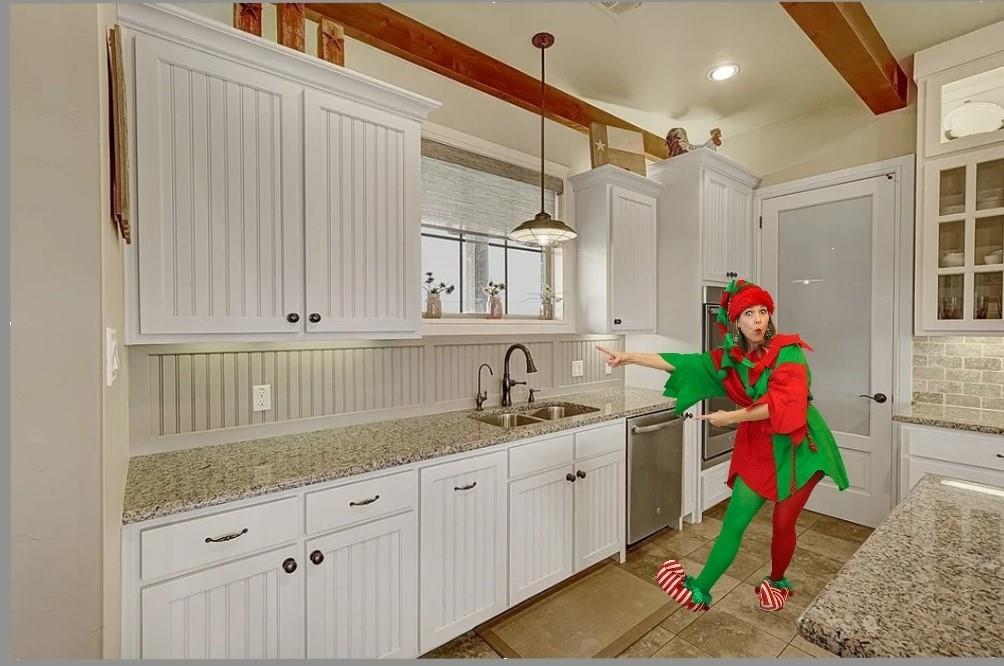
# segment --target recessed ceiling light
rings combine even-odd
[[[738,65],[730,63],[716,67],[709,71],[708,78],[715,81],[722,81],[731,78],[737,74],[740,69]]]

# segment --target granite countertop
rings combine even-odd
[[[892,420],[908,423],[974,431],[995,434],[1004,434],[1004,412],[989,410],[928,404],[916,404],[896,409]]]
[[[532,409],[565,401],[599,408],[597,412],[510,429],[485,424],[471,418],[472,409],[195,448],[135,457],[130,460],[124,499],[123,524],[135,522],[331,480],[473,450],[599,422],[674,407],[675,401],[654,390],[621,387],[614,389],[564,395],[532,405]],[[503,410],[487,408],[483,413],[488,414]],[[514,407],[522,412],[526,405]]]
[[[933,656],[1004,657],[1004,530],[1004,491],[995,487],[957,482],[986,491],[944,485],[945,477],[927,474],[892,512],[797,619],[797,629],[804,638],[842,657],[928,657]]]

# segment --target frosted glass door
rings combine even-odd
[[[867,525],[876,525],[890,510],[893,302],[893,225],[895,181],[880,177],[764,201],[763,283],[776,297],[776,325],[779,332],[798,333],[815,350],[806,354],[810,366],[812,400],[836,436],[851,483],[849,491],[839,493],[829,480],[823,480],[809,504],[820,511]]]

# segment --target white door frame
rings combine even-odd
[[[759,281],[762,270],[762,203],[768,199],[819,189],[890,173],[895,181],[894,241],[893,382],[892,394],[893,414],[912,403],[912,359],[914,283],[913,279],[915,182],[915,154],[903,156],[761,188],[754,192],[755,215],[760,222],[756,229],[756,274]],[[900,445],[895,428],[889,427],[893,432],[890,464],[891,468],[890,509],[899,502],[899,469]]]

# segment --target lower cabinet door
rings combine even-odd
[[[413,658],[418,656],[418,571],[417,512],[409,512],[368,523],[308,541],[306,545],[306,594],[307,658]]]
[[[573,573],[573,525],[574,475],[572,466],[563,467],[509,483],[509,555],[510,605],[516,604],[556,584]]]
[[[145,659],[156,658],[292,659],[303,658],[303,568],[299,547],[289,547],[225,564],[148,587],[142,590],[141,657]]]
[[[574,489],[575,498],[574,523],[575,527],[574,568],[576,572],[619,552],[625,540],[625,515],[626,509],[624,452],[620,451],[576,463]]]
[[[421,503],[420,650],[425,653],[507,609],[507,453],[503,451],[421,469]]]

